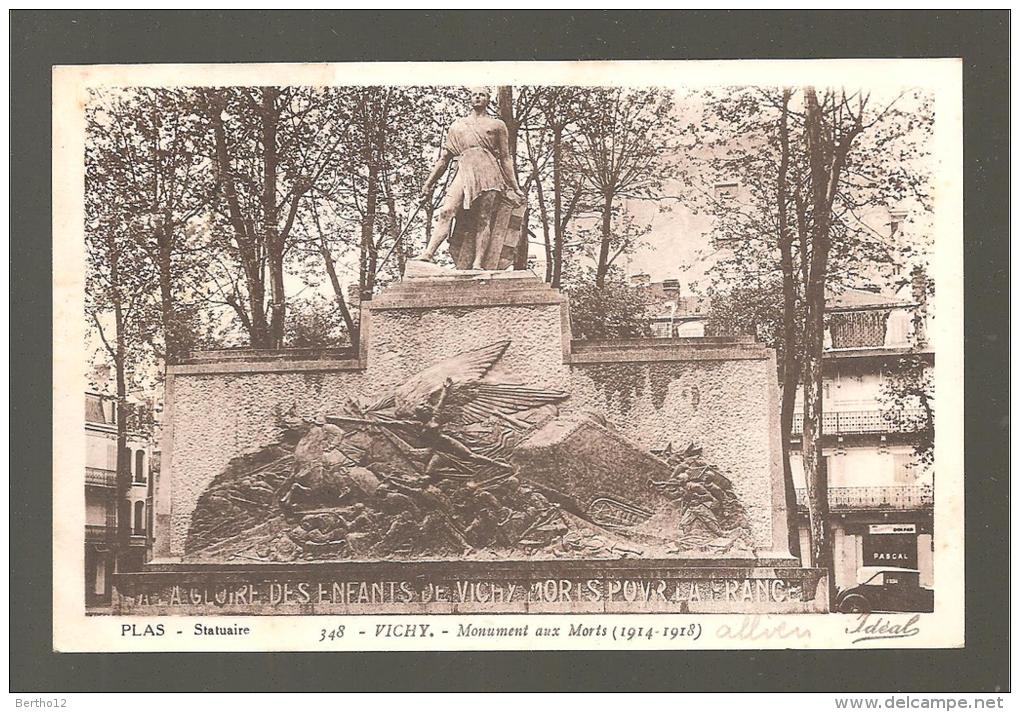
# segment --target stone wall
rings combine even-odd
[[[647,448],[656,450],[671,444],[675,448],[682,448],[691,443],[703,447],[707,458],[725,472],[747,511],[755,541],[761,548],[772,549],[774,503],[773,498],[774,448],[779,446],[770,423],[769,379],[775,380],[775,365],[768,352],[759,348],[734,348],[734,357],[726,360],[663,360],[640,362],[623,361],[575,364],[571,368],[571,408],[601,411],[628,437]]]
[[[772,352],[750,342],[703,339],[657,339],[592,343],[571,341],[568,306],[562,294],[525,273],[509,273],[493,279],[404,280],[363,305],[361,354],[349,360],[202,360],[171,368],[168,375],[161,479],[156,488],[156,561],[174,561],[182,555],[192,512],[202,492],[232,458],[266,445],[278,437],[280,417],[286,413],[310,417],[336,411],[350,397],[373,398],[441,359],[507,338],[511,343],[490,374],[498,380],[568,391],[564,411],[594,410],[605,414],[627,437],[648,448],[695,443],[730,476],[750,518],[755,544],[761,551],[782,556],[785,547],[774,357]]]

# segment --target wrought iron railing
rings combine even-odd
[[[104,541],[107,539],[108,529],[106,525],[97,525],[85,524],[85,535],[86,541]]]
[[[86,524],[85,529],[86,541],[105,541],[110,538],[117,536],[117,532],[116,523],[109,525],[102,525]],[[129,532],[130,545],[140,545],[145,543],[147,534],[144,528],[141,529],[131,528]]]
[[[916,431],[919,423],[923,423],[924,415],[922,409],[909,409],[896,412],[884,412],[879,410],[861,411],[845,411],[823,412],[822,433],[827,435],[885,433],[904,433]],[[800,435],[803,431],[803,413],[794,413],[792,434]]]
[[[933,487],[929,485],[890,485],[886,486],[834,487],[828,488],[829,510],[883,509],[893,511],[905,511],[925,508],[933,506]],[[796,491],[798,506],[807,507],[807,490],[798,487]]]
[[[112,488],[116,487],[116,471],[102,468],[85,467],[85,481],[86,485],[100,487],[108,487]]]
[[[86,467],[86,485],[100,487],[116,488],[116,471],[111,469],[101,468]],[[131,485],[146,485],[148,480],[147,476],[138,477],[137,473],[132,473],[131,478]]]

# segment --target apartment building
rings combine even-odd
[[[86,507],[84,540],[85,592],[86,605],[92,607],[109,604],[111,589],[111,574],[116,571],[138,570],[144,562],[149,541],[153,450],[151,437],[138,429],[129,432],[125,455],[130,463],[131,483],[127,501],[117,506],[117,418],[115,398],[98,392],[86,392],[85,398],[86,461],[84,490]],[[118,544],[118,521],[129,521],[130,537],[128,550],[124,552]]]

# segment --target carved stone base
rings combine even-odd
[[[526,270],[489,270],[457,269],[440,265],[429,261],[413,259],[406,262],[403,276],[404,280],[467,279],[535,279],[534,273]]]
[[[557,560],[469,562],[355,562],[340,564],[256,565],[150,565],[145,572],[114,575],[113,609],[118,614],[161,615],[403,614],[504,613],[814,613],[826,611],[825,578],[821,569],[801,568],[795,559],[567,561]]]

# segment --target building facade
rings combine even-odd
[[[111,574],[116,571],[139,570],[144,562],[149,544],[153,449],[149,436],[137,430],[129,431],[125,455],[130,463],[131,483],[127,502],[117,507],[117,441],[116,402],[113,397],[96,392],[86,392],[85,397],[85,421],[86,443],[85,490],[86,513],[84,539],[85,591],[86,607],[104,606],[110,602]],[[130,529],[130,543],[127,551],[118,551],[118,523],[127,517]]]
[[[894,566],[919,570],[921,586],[934,586],[933,558],[934,542],[933,519],[934,466],[922,463],[915,450],[918,425],[927,421],[922,407],[893,409],[887,392],[889,380],[906,356],[931,375],[936,357],[925,339],[927,311],[921,308],[925,296],[915,287],[893,294],[848,289],[827,299],[824,367],[822,443],[824,464],[828,477],[830,515],[837,588],[856,586],[862,566]],[[707,300],[683,294],[677,281],[651,282],[642,274],[630,279],[647,291],[652,333],[659,337],[704,337],[708,311]],[[803,564],[810,565],[805,479],[800,455],[802,426],[802,393],[798,393],[791,444],[791,465],[797,490]]]

